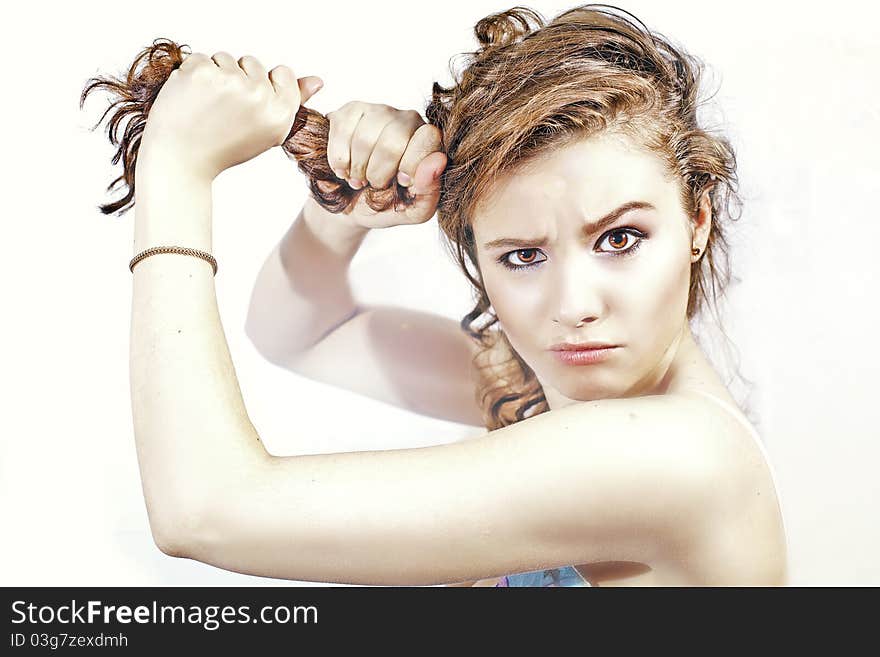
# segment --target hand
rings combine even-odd
[[[447,158],[442,149],[442,136],[438,128],[425,122],[417,111],[402,110],[386,105],[353,101],[326,115],[330,123],[327,152],[328,161],[336,176],[347,180],[352,188],[361,190],[366,184],[375,189],[384,189],[395,183],[395,178],[416,196],[416,202],[398,212],[391,209],[378,213],[367,206],[361,193],[348,210],[342,213],[351,223],[368,228],[383,228],[397,225],[424,223],[434,215],[440,192],[439,178],[447,163]]]
[[[282,144],[288,135],[300,106],[322,87],[322,80],[314,76],[297,79],[291,69],[285,66],[278,66],[268,73],[256,58],[245,55],[237,61],[227,52],[219,52],[210,57],[202,53],[189,54],[179,68],[172,72],[162,87],[149,113],[142,140],[140,160],[157,151],[167,154],[199,175],[211,181],[223,171],[253,158],[272,147]]]

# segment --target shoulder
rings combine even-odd
[[[544,512],[554,506],[547,519],[580,535],[590,560],[632,560],[669,570],[680,565],[682,578],[703,582],[723,581],[726,576],[737,581],[775,582],[784,557],[784,533],[771,473],[760,448],[746,423],[703,395],[671,394],[580,402],[491,432],[478,443],[514,456],[508,463],[522,470],[511,475],[532,484],[538,498],[548,498],[533,508]],[[541,526],[535,518],[530,524]]]
[[[490,432],[488,436],[510,437],[521,433],[533,436],[547,434],[547,440],[559,440],[569,435],[575,442],[569,446],[575,455],[584,450],[593,455],[604,444],[615,450],[638,447],[653,458],[685,448],[693,457],[687,460],[696,468],[713,472],[730,464],[731,452],[742,453],[746,446],[753,457],[760,450],[746,427],[737,417],[702,396],[684,393],[676,393],[626,398],[603,399],[576,403],[538,415],[521,422]],[[675,457],[679,458],[683,455],[676,452]]]
[[[721,497],[726,503],[741,486],[733,480],[743,474],[734,457],[740,452],[741,429],[699,398],[687,396],[660,395],[581,402],[523,420],[461,444],[475,463],[503,465],[504,479],[523,492],[516,496],[521,502],[526,491],[532,500],[515,511],[519,523],[531,531],[575,535],[585,548],[584,556],[595,559],[644,561],[657,556],[661,543],[664,550],[702,539],[708,525],[712,523]],[[496,489],[507,497],[511,491],[502,485]]]
[[[719,399],[715,394],[685,393],[671,395],[673,403],[684,397],[702,405],[708,424],[723,439],[719,442],[720,452],[727,461],[725,483],[713,500],[713,514],[715,519],[704,534],[701,552],[707,579],[721,585],[741,585],[745,584],[781,586],[787,584],[787,540],[782,510],[773,466],[757,430],[731,399]]]

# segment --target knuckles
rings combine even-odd
[[[393,143],[385,141],[381,141],[377,142],[373,149],[373,154],[378,154],[381,159],[391,159],[396,158],[404,152],[407,140],[401,140],[397,143]]]
[[[277,75],[286,76],[290,78],[295,78],[293,70],[289,67],[285,65],[279,65],[274,68],[271,72],[274,78]]]
[[[368,152],[372,150],[373,144],[372,142],[360,133],[356,133],[352,138],[351,145],[353,150],[365,151]]]
[[[442,133],[438,127],[432,124],[425,123],[416,130],[416,133],[424,133],[424,139],[431,148],[438,150],[442,148]]]
[[[262,64],[259,59],[251,55],[244,55],[238,59],[238,63],[240,67],[247,66],[258,70],[263,68]]]

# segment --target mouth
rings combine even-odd
[[[563,364],[572,365],[588,365],[602,362],[611,356],[620,346],[601,342],[577,344],[563,343],[553,345],[550,349],[556,359]]]
[[[555,344],[550,347],[550,350],[557,351],[574,351],[596,349],[614,348],[618,346],[610,343],[595,341],[588,341],[581,343],[569,343],[565,342]]]

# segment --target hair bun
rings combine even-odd
[[[536,29],[542,28],[545,22],[541,15],[529,8],[518,6],[508,10],[487,16],[479,21],[475,26],[474,31],[483,51],[493,48],[506,46],[519,42]]]

